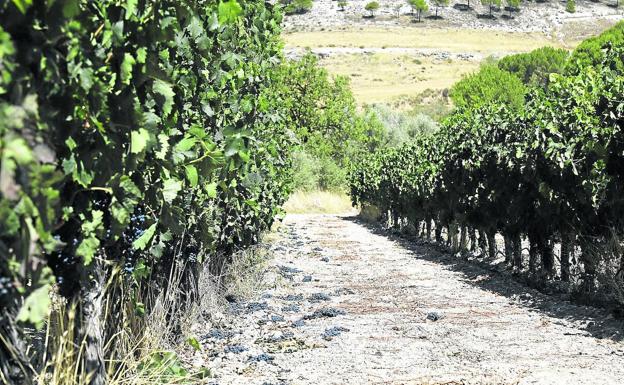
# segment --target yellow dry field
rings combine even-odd
[[[359,103],[366,104],[395,101],[402,98],[414,97],[429,89],[434,90],[440,90],[448,88],[465,74],[477,70],[480,62],[455,59],[440,60],[429,58],[415,58],[408,55],[388,53],[375,53],[373,54],[351,54],[335,55],[325,59],[321,62],[332,74],[348,76],[351,80],[351,87]]]
[[[466,52],[488,53],[507,52],[526,52],[547,45],[559,47],[564,46],[571,48],[575,46],[577,42],[573,40],[564,42],[556,41],[540,33],[516,32],[508,32],[492,30],[485,30],[426,28],[363,28],[326,31],[297,32],[285,34],[284,39],[287,48],[292,47],[352,47],[356,48],[377,47],[381,48],[386,47],[432,49],[436,49],[459,53]]]
[[[482,59],[492,55],[498,57],[510,54],[530,51],[547,45],[559,48],[573,48],[578,42],[574,40],[563,42],[539,33],[508,32],[489,30],[429,29],[421,28],[368,28],[364,30],[317,31],[288,33],[284,35],[286,49],[300,49],[304,48],[321,49],[325,54],[320,63],[333,74],[348,76],[351,80],[352,88],[359,104],[382,103],[389,103],[408,98],[413,98],[428,90],[445,90],[465,75],[478,69]],[[440,59],[436,52],[448,52],[450,59]],[[457,57],[457,54],[468,54],[474,58]]]
[[[287,214],[293,214],[309,213],[322,214],[341,214],[354,213],[357,211],[352,207],[350,197],[345,193],[339,193],[324,191],[313,191],[309,192],[301,191],[293,193],[283,207]]]

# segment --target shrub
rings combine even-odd
[[[370,108],[370,113],[374,114],[384,127],[383,138],[384,146],[395,147],[411,140],[416,137],[425,133],[431,133],[439,129],[437,124],[430,116],[420,113],[407,113],[394,110],[383,105],[377,105]]]
[[[576,11],[575,4],[575,0],[567,0],[566,5],[566,11],[570,13],[575,13]]]
[[[566,66],[566,74],[577,74],[588,67],[599,67],[605,58],[605,53],[604,48],[607,46],[620,46],[624,44],[624,21],[620,21],[619,23],[595,37],[590,38],[580,43],[571,55]],[[622,61],[613,64],[622,67]]]
[[[519,109],[523,106],[526,92],[526,88],[522,82],[518,77],[500,69],[494,65],[485,65],[477,72],[467,76],[455,84],[450,91],[450,96],[457,108],[477,108],[492,102],[504,103],[512,108]]]
[[[548,84],[550,74],[555,73],[563,73],[569,54],[566,50],[549,47],[543,47],[527,53],[512,55],[502,58],[498,63],[498,67],[519,77],[525,85],[536,85],[544,87]]]
[[[369,11],[371,17],[374,17],[375,11],[377,11],[380,7],[379,3],[375,1],[374,1],[367,3],[365,6],[365,10]]]
[[[313,0],[283,0],[281,4],[285,4],[284,11],[286,15],[298,14],[302,14],[307,12],[311,10],[313,6]]]

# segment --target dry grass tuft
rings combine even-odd
[[[355,213],[356,211],[351,204],[350,198],[346,193],[342,193],[323,191],[314,191],[308,192],[300,191],[292,194],[284,206],[284,210],[288,213],[293,214],[340,214]]]

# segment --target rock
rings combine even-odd
[[[291,304],[281,308],[282,311],[285,312],[291,312],[296,313],[300,311],[300,306],[299,306],[295,304]]]
[[[265,302],[252,302],[247,305],[247,312],[252,313],[257,311],[266,310],[268,309],[268,304]]]
[[[331,318],[341,315],[345,315],[347,313],[344,311],[339,309],[331,308],[323,308],[315,311],[311,314],[305,315],[304,318],[305,320],[309,320],[313,319],[322,318],[326,317]]]
[[[326,257],[322,257],[320,260],[324,262],[328,262],[330,261],[329,257],[325,256]]]
[[[222,340],[228,338],[229,338],[234,334],[230,331],[224,331],[220,329],[216,328],[212,328],[207,334],[202,337],[203,340],[209,339]]]
[[[270,318],[271,321],[274,322],[283,322],[285,320],[283,316],[279,315],[272,315]]]
[[[225,298],[228,303],[235,303],[239,301],[238,297],[236,295],[232,294],[227,294],[226,293]]]
[[[287,340],[293,339],[294,337],[294,333],[290,331],[285,331],[283,332],[279,332],[272,335],[267,338],[266,339],[267,342],[274,343],[281,342]]]
[[[292,295],[294,294],[289,294],[284,297],[283,296],[283,300],[288,301],[303,301],[303,298],[304,300],[303,294]]]
[[[281,273],[288,274],[295,274],[303,272],[302,270],[296,268],[285,266],[281,265],[283,266],[278,266],[279,269]]]
[[[334,295],[336,296],[345,295],[352,295],[356,293],[352,290],[347,288],[339,288],[334,291]]]
[[[343,332],[347,332],[351,331],[347,328],[339,326],[337,326],[330,328],[326,329],[322,335],[324,339],[329,341],[330,340],[334,337],[338,336]]]
[[[307,275],[303,277],[302,282],[310,282],[312,281],[312,277],[311,275]]]
[[[225,347],[224,352],[226,353],[239,354],[247,350],[247,348],[241,345],[237,344],[233,345],[229,345]]]
[[[332,298],[328,295],[323,293],[315,293],[308,297],[308,301],[311,302],[315,303],[323,301],[330,301],[331,299]]]
[[[426,317],[427,320],[434,321],[434,322],[439,320],[443,318],[443,315],[440,314],[436,312],[429,312]]]
[[[294,321],[291,325],[291,327],[296,328],[305,326],[305,322],[304,319],[299,319],[301,320]]]
[[[270,362],[274,361],[274,356],[265,353],[261,353],[261,354],[254,356],[250,356],[248,359],[248,361],[253,362]]]

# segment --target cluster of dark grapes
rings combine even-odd
[[[146,228],[145,222],[146,218],[144,207],[138,206],[133,213],[130,219],[130,223],[123,232],[120,242],[122,246],[120,254],[123,261],[124,269],[128,274],[132,273],[137,262],[141,255],[141,252],[133,249],[131,244],[142,235]]]
[[[2,276],[0,276],[0,303],[3,307],[8,305],[10,298],[14,293],[14,285],[11,278]]]

